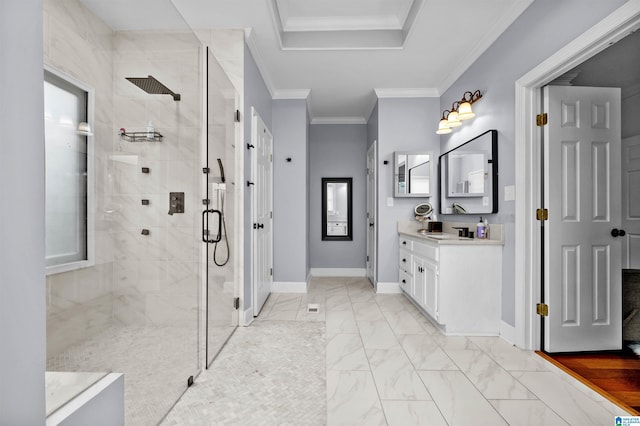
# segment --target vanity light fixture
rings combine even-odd
[[[473,118],[475,114],[472,109],[472,104],[482,98],[482,94],[478,89],[474,92],[468,91],[464,93],[462,99],[453,103],[451,110],[444,110],[436,134],[446,134],[451,132],[453,127],[454,128],[462,125],[462,121]]]
[[[452,129],[449,127],[448,122],[448,117],[447,117],[450,112],[449,110],[444,110],[446,111],[443,111],[442,117],[439,123],[438,130],[435,132],[438,134],[447,134],[452,132]]]

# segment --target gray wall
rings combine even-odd
[[[273,197],[274,209],[273,228],[274,282],[306,282],[309,269],[308,256],[307,232],[309,219],[308,214],[308,158],[309,154],[308,127],[306,100],[273,100],[273,129],[274,145],[273,160],[274,179],[273,183],[274,191]],[[291,158],[291,162],[287,162],[286,158]]]
[[[0,210],[0,426],[43,425],[45,421],[45,360],[46,356],[45,313],[44,214],[44,158],[43,83],[43,1],[8,0],[0,2],[0,92],[2,96],[0,103],[0,196],[3,206],[11,206]]]
[[[309,243],[312,268],[364,268],[366,259],[366,152],[367,148],[366,126],[357,124],[311,124],[310,129],[310,163],[309,216],[310,224]],[[322,241],[321,236],[321,177],[352,177],[353,241]]]
[[[480,89],[484,98],[474,105],[475,118],[450,134],[441,137],[442,153],[489,129],[498,129],[499,159],[499,213],[488,217],[489,223],[505,223],[505,241],[503,256],[502,320],[511,325],[515,325],[515,203],[511,201],[504,202],[504,185],[515,185],[515,81],[624,3],[624,0],[600,1],[566,0],[559,2],[552,0],[536,0],[511,26],[442,96],[440,110],[450,109],[452,102],[459,99],[465,91]],[[431,115],[430,123],[431,131],[436,128],[439,115]],[[468,221],[464,216],[446,216],[447,221]]]
[[[387,205],[388,198],[393,196],[393,152],[413,150],[430,151],[436,159],[440,152],[438,135],[434,134],[437,127],[437,118],[440,114],[438,98],[380,98],[378,102],[377,110],[378,132],[378,180],[377,251],[378,282],[398,282],[398,245],[397,222],[401,220],[409,220],[414,218],[413,208],[419,203],[429,201],[437,212],[438,202],[436,195],[427,198],[393,198],[393,207]],[[431,180],[435,185],[437,173],[434,166]],[[367,137],[372,142],[373,134]],[[375,120],[374,113],[369,121]],[[370,133],[375,130],[371,125]],[[384,161],[389,161],[385,166]],[[430,117],[436,117],[433,121]]]
[[[244,168],[245,180],[239,184],[246,185],[246,181],[251,180],[251,154],[246,148],[246,143],[251,142],[251,107],[255,108],[267,127],[272,131],[272,112],[271,97],[254,60],[245,42],[244,51],[244,113],[242,119],[244,123],[244,133],[245,141],[241,142],[245,154]],[[243,310],[247,310],[252,305],[251,294],[251,270],[252,248],[251,244],[252,220],[251,210],[252,206],[251,198],[252,194],[251,190],[245,190],[244,195],[244,295]]]

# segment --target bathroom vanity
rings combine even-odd
[[[418,231],[419,225],[415,222],[398,222],[399,240],[399,284],[404,294],[431,319],[445,334],[464,335],[499,335],[501,315],[501,287],[503,239],[502,234],[503,225],[492,225],[489,239],[460,238],[454,226],[470,226],[466,224],[444,224],[444,232],[421,235]]]

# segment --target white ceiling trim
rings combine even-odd
[[[424,4],[424,0],[413,0],[408,8],[401,12],[402,16],[394,19],[398,24],[389,29],[389,23],[385,24],[381,22],[377,25],[373,25],[374,17],[360,17],[360,19],[345,17],[289,18],[284,23],[282,16],[287,16],[286,11],[281,13],[277,0],[268,0],[271,17],[280,48],[284,50],[365,50],[402,49],[411,31],[417,15]],[[293,22],[292,28],[288,27],[289,21]],[[367,20],[373,23],[366,24]],[[403,20],[402,25],[399,19]]]
[[[409,98],[432,97],[440,97],[440,93],[437,89],[433,88],[374,88],[375,93],[378,98]]]
[[[272,95],[273,99],[283,100],[290,99],[296,99],[300,100],[303,99],[308,99],[310,93],[310,89],[280,89],[274,91]]]
[[[245,41],[249,50],[250,51],[255,62],[259,72],[262,77],[266,87],[269,93],[272,98],[276,90],[263,58],[258,48],[253,32],[251,28],[247,28],[245,31]]]
[[[367,124],[367,120],[362,117],[319,117],[315,118],[312,118],[310,124]]]
[[[532,4],[534,0],[522,0],[514,3],[508,14],[502,15],[500,19],[491,27],[491,31],[487,32],[476,44],[469,54],[464,57],[462,61],[448,73],[446,77],[440,84],[438,88],[440,93],[444,93],[464,72],[468,70],[471,66],[520,15]]]

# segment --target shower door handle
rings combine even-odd
[[[203,211],[202,218],[202,240],[204,243],[208,243],[212,244],[220,241],[222,237],[222,214],[220,210],[212,209],[208,209]],[[213,239],[209,239],[208,220],[208,214],[218,214],[218,228],[216,237]]]

